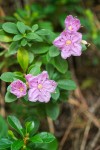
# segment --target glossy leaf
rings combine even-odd
[[[63,79],[58,81],[58,85],[61,89],[68,90],[75,90],[77,86],[76,85],[74,81],[70,80]]]
[[[17,27],[20,33],[24,34],[25,33],[26,27],[24,23],[19,21],[17,23]]]
[[[24,71],[25,72],[28,66],[29,60],[29,55],[27,51],[28,50],[26,50],[22,48],[21,47],[18,51],[17,55],[17,59],[21,67]]]
[[[14,142],[13,143],[11,146],[11,150],[20,150],[24,144],[24,141],[22,140],[18,140]]]
[[[12,82],[14,79],[14,74],[11,72],[5,72],[1,75],[0,79],[6,82]]]
[[[16,24],[11,22],[6,22],[8,23],[4,23],[2,26],[3,30],[8,33],[15,34],[19,34],[18,30],[17,29]]]
[[[54,139],[55,141],[55,137],[50,133],[44,132],[37,134],[30,139],[30,141],[32,141],[34,143],[49,143],[53,141]]]
[[[53,66],[59,71],[59,72],[64,74],[68,69],[68,65],[66,60],[64,60],[59,56],[55,57],[52,61]]]
[[[26,39],[22,39],[21,44],[21,46],[26,46],[27,42],[27,40]]]
[[[33,32],[29,33],[28,33],[26,37],[27,39],[36,41],[41,42],[44,40],[37,34]]]
[[[25,123],[27,133],[29,133],[34,129],[35,125],[34,121],[29,121],[31,122],[26,122],[26,125]]]
[[[34,66],[33,64],[31,71],[30,69],[29,74],[36,75],[38,75],[39,74],[41,70],[40,71],[40,66],[39,66],[35,64]]]
[[[33,32],[37,30],[38,28],[38,24],[36,24],[32,26],[32,30]]]
[[[2,150],[6,148],[9,148],[11,146],[12,142],[13,141],[8,140],[10,139],[3,138],[1,139],[0,140],[0,150]]]
[[[51,117],[53,120],[56,120],[59,114],[60,109],[59,111],[59,105],[55,103],[51,103],[51,102],[47,104],[46,105],[46,112],[47,116]]]
[[[29,131],[30,136],[33,136],[38,130],[40,124],[39,119],[35,116],[30,116],[30,117],[26,119],[26,124],[25,122],[26,130],[27,134]]]
[[[7,91],[5,97],[5,102],[9,103],[17,100],[17,97],[9,92],[10,91]]]
[[[20,34],[18,34],[14,36],[13,41],[18,41],[22,39],[24,37]]]
[[[55,100],[57,100],[59,98],[60,94],[59,88],[56,88],[55,92],[51,94],[52,98]]]
[[[16,53],[19,47],[19,43],[17,42],[12,42],[10,46],[9,45],[8,54],[11,55],[12,55]]]
[[[29,49],[35,54],[42,54],[46,53],[49,49],[49,46],[47,44],[39,43],[41,44],[36,44],[34,43],[32,47]]]
[[[49,49],[49,53],[50,57],[55,57],[59,55],[60,53],[59,49],[54,46],[51,46]]]
[[[35,32],[39,35],[48,35],[49,34],[49,30],[47,29],[42,29]]]
[[[9,125],[16,130],[19,134],[23,136],[22,127],[22,126],[19,120],[14,116],[8,116],[7,120],[8,120]]]

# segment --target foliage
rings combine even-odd
[[[24,149],[22,150],[26,149],[30,150],[31,148],[31,150],[35,149],[35,150],[39,149],[50,150],[52,146],[54,150],[58,149],[57,148],[57,141],[55,137],[50,133],[46,132],[43,132],[35,134],[35,131],[38,129],[36,128],[37,122],[34,121],[36,120],[26,122],[24,127],[23,128],[19,120],[14,116],[8,116],[8,122],[11,127],[15,130],[17,134],[15,136],[15,133],[13,131],[9,130],[8,133],[8,138],[4,138],[0,139],[0,150],[6,149],[17,150]]]
[[[76,83],[72,80],[70,70],[69,72],[68,64],[67,60],[61,58],[59,49],[52,44],[54,40],[58,35],[58,32],[54,33],[54,28],[58,28],[58,24],[60,24],[60,28],[62,28],[64,23],[63,23],[66,16],[66,11],[63,15],[58,11],[59,17],[59,21],[56,16],[50,19],[53,23],[46,21],[39,21],[44,20],[49,17],[48,16],[53,14],[56,15],[60,5],[64,6],[68,1],[56,1],[51,3],[55,5],[49,5],[43,9],[41,5],[37,4],[30,6],[26,5],[24,10],[21,9],[14,13],[14,21],[12,22],[10,21],[2,24],[2,28],[0,30],[0,42],[4,42],[8,48],[0,52],[0,56],[4,57],[6,59],[1,64],[0,68],[3,68],[5,65],[7,69],[12,65],[11,71],[5,72],[0,76],[0,79],[10,84],[7,89],[5,96],[5,102],[15,104],[19,101],[21,109],[25,107],[27,111],[25,112],[24,117],[27,121],[27,117],[34,116],[39,119],[33,119],[34,117],[24,123],[22,124],[26,124],[23,127],[18,119],[14,116],[8,116],[8,122],[10,126],[14,129],[14,131],[8,130],[8,136],[0,139],[0,150],[6,149],[17,150],[22,149],[31,150],[29,149],[40,150],[38,149],[45,150],[57,150],[58,145],[55,137],[51,133],[45,132],[37,132],[39,128],[39,123],[42,117],[47,118],[45,117],[49,117],[53,120],[56,120],[60,113],[59,104],[64,101],[66,101],[69,95],[69,91],[76,90]],[[50,80],[56,81],[57,85],[55,92],[51,94],[51,98],[49,103],[34,102],[34,103],[30,102],[27,95],[19,98],[15,95],[11,93],[11,83],[17,80],[20,80],[27,85],[29,89],[25,75],[30,74],[36,76],[42,72],[43,70],[47,70]],[[81,10],[75,7],[78,13],[81,14]],[[68,2],[69,5],[68,12],[70,12],[71,4]],[[87,48],[82,44],[84,50]],[[56,18],[55,25],[53,18]],[[76,0],[75,3],[78,3],[78,0]],[[34,109],[30,109],[30,105],[32,108]],[[16,106],[15,110],[18,107]],[[55,7],[57,4],[57,8]]]

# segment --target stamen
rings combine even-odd
[[[68,29],[71,30],[72,30],[72,26],[69,26]]]
[[[20,87],[20,92],[23,92],[24,89],[22,88],[24,87]]]
[[[71,44],[71,40],[67,40],[66,43],[66,45],[70,45]]]
[[[42,84],[38,84],[38,89],[42,89],[43,85],[42,87]]]

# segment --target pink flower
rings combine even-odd
[[[75,17],[74,17],[71,15],[70,15],[66,17],[65,22],[66,30],[70,32],[74,32],[73,31],[75,32],[78,31],[81,26],[80,21],[80,20]]]
[[[57,84],[55,81],[51,80],[49,80],[48,73],[45,71],[42,72],[42,73],[30,79],[32,80],[29,81],[30,87],[28,94],[29,101],[35,102],[37,101],[42,102],[46,102],[46,103],[50,101],[51,95],[51,93],[55,91]]]
[[[64,59],[66,59],[72,55],[75,56],[80,56],[82,52],[81,50],[82,50],[81,42],[82,40],[82,34],[78,32],[70,33],[65,31],[61,33],[59,37],[58,37],[54,40],[53,44],[61,50],[61,57]]]
[[[20,80],[15,80],[17,81],[13,81],[10,85],[11,89],[10,92],[15,95],[18,97],[16,98],[20,98],[26,95],[26,92],[27,88],[25,83],[24,83]]]
[[[31,87],[31,79],[33,78],[32,74],[28,74],[26,75],[25,76],[26,80],[28,84],[28,87]]]

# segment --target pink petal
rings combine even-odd
[[[62,37],[63,36],[60,36],[56,38],[53,42],[53,43],[56,47],[60,47],[59,48],[63,46],[65,42]]]
[[[43,71],[39,76],[38,74],[38,83],[42,84],[43,82],[49,78],[47,71]]]
[[[76,34],[72,34],[71,39],[73,43],[76,42],[80,43],[82,39],[82,34],[78,32],[74,33]]]
[[[64,59],[66,59],[71,56],[71,53],[69,49],[69,51],[65,50],[62,50],[61,53],[61,57]]]
[[[64,45],[66,41],[69,40],[70,40],[70,38],[71,34],[69,32],[65,31],[64,30],[61,34],[61,35],[64,40]]]
[[[39,91],[37,89],[33,88],[34,89],[29,89],[28,93],[28,97],[29,101],[35,102],[39,100],[38,99]]]
[[[46,103],[50,101],[50,98],[51,96],[49,92],[42,91],[40,95],[39,96],[39,102],[45,102]]]
[[[45,81],[43,85],[43,89],[44,89],[49,92],[51,93],[54,92],[57,86],[57,83],[55,81],[51,80],[46,80],[48,81]]]
[[[78,44],[74,44],[72,48],[71,54],[74,56],[80,56],[82,52],[81,49],[82,51],[82,46]]]

